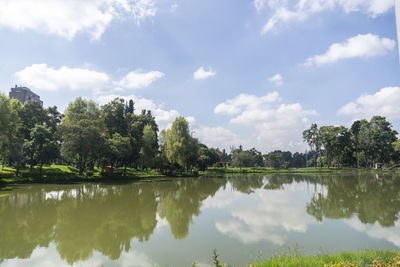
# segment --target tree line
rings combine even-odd
[[[385,117],[379,116],[373,116],[370,121],[364,119],[354,121],[349,128],[342,126],[324,126],[318,127],[317,124],[312,124],[309,129],[303,131],[303,139],[309,146],[313,152],[313,156],[308,163],[313,166],[336,166],[373,167],[377,163],[392,165],[399,161],[400,142],[397,138],[397,134],[390,122],[387,121]]]
[[[117,98],[102,106],[92,101],[79,98],[70,103],[62,115],[55,107],[43,108],[39,103],[31,102],[23,104],[16,99],[12,99],[0,94],[0,163],[16,167],[18,173],[20,169],[28,165],[32,170],[34,166],[38,166],[41,172],[44,165],[56,163],[76,166],[81,174],[96,167],[104,166],[129,167],[146,169],[151,168],[162,168],[170,170],[180,169],[182,170],[203,169],[220,160],[220,154],[224,154],[218,149],[209,148],[193,137],[190,131],[188,122],[182,117],[177,118],[169,129],[160,131],[151,110],[143,110],[136,115],[133,99],[127,102],[123,99]]]
[[[160,131],[150,109],[136,113],[134,100],[125,101],[121,98],[117,98],[101,106],[92,101],[79,98],[70,103],[62,115],[55,107],[43,108],[39,103],[31,102],[23,104],[0,93],[0,163],[16,167],[17,172],[28,165],[32,170],[35,165],[39,167],[40,173],[44,165],[57,163],[78,167],[80,174],[95,167],[108,166],[122,167],[125,171],[128,167],[145,169],[186,170],[204,170],[210,166],[258,167],[295,168],[310,166],[361,166],[370,167],[379,162],[387,164],[397,162],[399,158],[400,142],[396,137],[397,133],[384,117],[375,116],[369,121],[365,120],[355,121],[349,129],[343,126],[325,126],[319,127],[315,124],[303,132],[303,139],[310,146],[310,151],[303,153],[276,150],[267,154],[263,154],[255,149],[244,150],[242,146],[230,148],[230,152],[206,146],[191,134],[189,124],[185,118],[177,117],[169,129]]]

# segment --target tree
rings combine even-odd
[[[31,134],[30,136],[31,131],[35,126],[37,124],[43,124],[47,122],[48,122],[48,118],[47,111],[43,108],[41,104],[37,102],[28,102],[21,106],[23,107],[19,110],[19,116],[21,120],[22,124],[21,131],[23,135],[23,139],[30,140]]]
[[[356,155],[357,163],[357,168],[359,168],[359,136],[361,128],[361,122],[358,120],[354,122],[353,123],[350,129],[350,131],[352,136],[351,137],[353,142]]]
[[[95,161],[99,160],[105,141],[102,135],[104,128],[101,120],[100,119],[100,111],[98,107],[94,102],[85,100],[81,98],[77,98],[74,102],[70,103],[65,112],[60,129],[63,140],[61,150],[62,157],[68,162],[73,163],[79,168],[79,173],[81,176],[87,166],[94,166]]]
[[[392,143],[397,140],[396,136],[397,132],[392,129],[392,125],[388,122],[387,122],[385,117],[379,116],[375,116],[370,119],[371,131],[371,137],[373,144],[373,151],[374,163],[376,162],[389,163],[394,151],[393,148]]]
[[[61,123],[63,116],[59,111],[58,111],[56,106],[52,106],[54,107],[48,107],[46,110],[47,116],[46,121],[46,125],[51,129],[51,133],[54,134],[56,134],[57,128]]]
[[[310,128],[304,131],[303,132],[303,139],[310,147],[311,151],[315,151],[317,155],[313,156],[315,157],[318,155],[319,157],[319,154],[321,146],[321,142],[320,138],[319,131],[317,124],[312,124]],[[316,163],[316,158],[314,158],[314,162]]]
[[[135,111],[134,107],[134,103],[132,99],[131,100],[130,98],[129,103],[126,107],[126,113],[129,114],[134,114],[134,109]]]
[[[42,174],[42,168],[44,164],[49,164],[58,158],[59,152],[59,146],[52,138],[51,128],[44,125],[36,124],[31,132],[31,136],[30,141],[26,140],[26,146],[32,156],[30,159],[31,169],[32,169],[33,164],[39,164],[40,168],[40,174]]]
[[[283,154],[282,152],[278,150],[265,155],[264,156],[265,163],[267,166],[279,169],[279,168],[284,167],[284,159]]]
[[[392,125],[388,122],[387,122],[385,117],[377,116],[373,116],[369,122],[365,120],[360,120],[359,144],[365,158],[365,162],[366,166],[372,166],[378,162],[385,163],[389,163],[394,153],[392,143],[397,140],[396,136],[397,132],[392,129]]]
[[[210,152],[207,146],[203,144],[199,144],[198,156],[197,163],[199,170],[204,171],[207,169],[207,166],[212,165],[212,157],[214,156],[213,153]]]
[[[103,116],[105,125],[109,136],[111,137],[115,132],[123,136],[127,136],[127,129],[128,127],[126,117],[125,101],[121,98],[116,98],[107,104],[102,107]]]
[[[189,131],[189,124],[184,117],[181,117],[176,118],[171,127],[166,133],[165,144],[163,147],[166,149],[166,156],[169,162],[175,165],[177,165],[187,170],[189,170],[195,163],[197,159],[198,143],[196,139],[192,137]]]
[[[106,145],[109,151],[108,155],[113,165],[121,164],[120,165],[124,166],[124,177],[126,173],[126,168],[130,158],[132,151],[132,149],[129,137],[124,137],[117,133],[114,133],[113,136],[106,141]]]
[[[158,151],[158,144],[157,135],[150,124],[148,124],[144,127],[143,131],[142,140],[141,158],[142,167],[146,167],[146,170],[149,166],[150,168],[154,166],[154,159]]]
[[[145,125],[150,125],[153,130],[156,134],[156,140],[157,138],[158,126],[156,122],[154,117],[152,116],[150,111],[150,113],[138,115],[132,114],[127,114],[128,128],[128,135],[131,139],[132,153],[130,161],[136,168],[139,164],[140,157],[140,153],[142,149],[143,142],[142,138]]]
[[[10,164],[15,164],[18,173],[22,163],[22,151],[23,137],[21,133],[21,129],[22,125],[20,120],[19,113],[22,108],[21,104],[18,100],[14,99],[10,99],[1,93],[0,95],[0,160],[1,162]]]
[[[244,167],[250,167],[254,166],[254,159],[252,153],[249,151],[242,150],[238,150],[233,153],[232,154],[232,166],[241,168]]]

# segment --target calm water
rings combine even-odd
[[[223,262],[243,265],[295,247],[308,254],[370,248],[400,249],[400,176],[311,176],[275,175],[271,176],[235,176],[223,178],[175,179],[146,183],[53,185],[40,185],[18,186],[9,190],[0,190],[0,266],[131,266],[190,266],[193,261],[209,266],[211,262],[212,251],[215,247]]]

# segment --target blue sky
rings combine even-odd
[[[161,128],[168,127],[176,116],[183,115],[190,121],[194,135],[208,145],[227,148],[241,144],[248,149],[255,147],[263,152],[279,149],[303,152],[306,148],[301,139],[301,132],[314,122],[323,125],[349,125],[354,119],[369,118],[374,115],[384,115],[400,130],[400,75],[393,0],[258,0],[239,1],[219,0],[12,0],[0,0],[0,92],[7,94],[14,84],[27,86],[40,95],[46,107],[56,105],[62,110],[76,97],[81,96],[103,104],[117,96],[134,100],[138,110],[145,108],[153,111]]]

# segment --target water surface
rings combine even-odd
[[[0,191],[0,266],[153,266],[191,266],[193,261],[208,266],[212,263],[212,251],[215,247],[223,262],[243,265],[275,254],[295,249],[307,254],[371,248],[399,249],[400,245],[400,177],[388,175],[352,176],[260,175],[236,176],[221,178],[174,178],[152,182],[57,185],[24,185]]]

